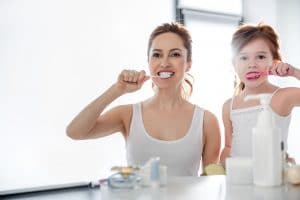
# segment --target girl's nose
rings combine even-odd
[[[248,68],[256,68],[257,66],[256,62],[254,60],[250,60],[248,64]]]

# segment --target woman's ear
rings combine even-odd
[[[187,64],[186,71],[185,69],[186,72],[190,71],[192,65],[192,61],[189,61]]]

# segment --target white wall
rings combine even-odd
[[[276,5],[276,0],[243,0],[243,13],[245,22],[256,23],[256,24],[260,22],[265,22],[275,27],[277,26],[277,22],[276,17],[277,19],[276,13],[277,3]]]
[[[254,23],[258,23],[262,21],[267,23],[273,26],[277,31],[279,36],[281,47],[281,52],[283,56],[283,60],[288,63],[292,64],[298,68],[300,68],[300,58],[299,54],[300,50],[300,1],[298,0],[244,0],[244,6],[245,22]],[[299,122],[300,116],[300,108],[296,108],[293,112],[288,141],[289,148],[289,152],[291,156],[295,157],[297,162],[300,162],[300,149],[299,145],[300,137],[300,126]],[[293,78],[271,78],[271,81],[283,87],[288,86],[295,86],[300,87],[300,81]]]
[[[283,55],[283,59],[289,63],[300,69],[300,6],[300,0],[287,0],[285,1],[277,0],[278,5],[277,8],[277,18],[278,30],[280,35],[281,41],[281,48]],[[291,156],[295,157],[297,162],[300,163],[300,147],[299,143],[300,139],[300,109],[299,107],[293,111],[292,119],[290,128],[289,139],[289,148]],[[300,81],[293,78],[287,79],[280,79],[280,84],[284,86],[295,86],[300,87]]]
[[[88,179],[100,177],[107,174],[111,166],[125,164],[125,150],[123,138],[119,134],[98,140],[88,141],[73,141],[65,136],[65,128],[72,118],[86,105],[101,93],[116,80],[118,73],[124,68],[147,69],[146,51],[148,38],[154,27],[164,22],[169,22],[175,20],[173,1],[107,0],[1,0],[0,5],[0,89],[1,93],[0,102],[0,187],[10,187],[10,184],[32,184],[29,180],[35,180],[39,185],[63,177],[70,179]],[[114,103],[133,103],[144,99],[151,90],[150,82],[144,90],[134,94],[125,96]]]

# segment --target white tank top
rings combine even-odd
[[[258,115],[263,109],[262,105],[239,109],[232,109],[232,104],[233,100],[232,99],[231,104],[230,116],[232,123],[233,131],[232,135],[232,139],[231,156],[234,157],[240,156],[245,157],[252,157],[252,128],[256,126]],[[288,131],[291,118],[291,113],[287,116],[281,116],[274,112],[270,106],[270,109],[274,118],[276,126],[280,128],[283,141],[284,141],[284,149],[287,150],[287,145]],[[278,91],[277,89],[274,93],[270,93],[271,97]]]
[[[133,113],[130,128],[129,135],[126,141],[127,157],[128,165],[135,165],[142,166],[152,157],[160,157],[160,162],[168,167],[168,175],[175,176],[197,176],[199,169],[202,153],[202,144],[203,116],[204,110],[196,105],[195,107],[193,117],[189,130],[182,138],[170,141],[160,140],[153,137],[146,132],[143,122],[141,107],[141,103],[133,104]]]

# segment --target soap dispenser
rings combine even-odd
[[[283,156],[283,150],[281,147],[282,137],[280,128],[276,127],[271,110],[270,106],[271,94],[265,94],[252,95],[248,95],[245,100],[255,99],[259,99],[263,110],[259,113],[257,121],[256,127],[253,128],[252,143],[253,169],[253,179],[254,185],[261,186],[278,186],[282,184],[283,169],[282,165],[283,161],[282,154]]]

